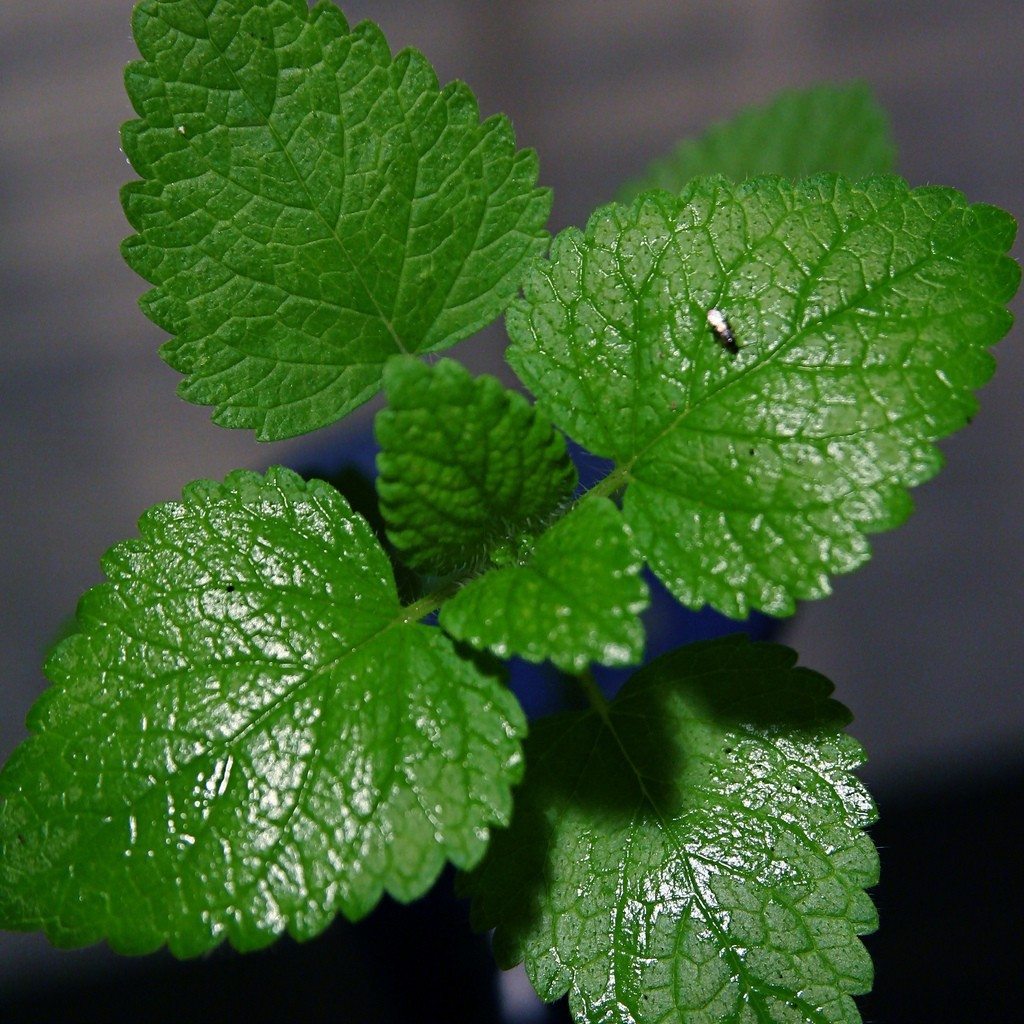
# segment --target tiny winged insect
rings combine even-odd
[[[730,325],[722,312],[716,308],[712,308],[707,313],[707,320],[719,344],[734,356],[739,354],[739,347]]]

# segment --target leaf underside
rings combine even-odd
[[[546,659],[568,672],[582,672],[592,661],[609,666],[640,662],[644,647],[644,630],[639,614],[648,603],[648,590],[640,574],[643,563],[634,552],[631,537],[618,509],[608,499],[589,498],[540,537],[532,553],[520,564],[495,569],[469,582],[441,609],[440,624],[455,637],[479,649],[488,649],[500,657],[518,656],[537,663]]]
[[[612,204],[596,212],[584,231],[569,229],[557,236],[549,259],[537,263],[508,314],[509,361],[554,422],[590,451],[614,460],[624,491],[624,512],[641,554],[676,596],[694,608],[706,603],[739,618],[753,608],[788,615],[796,600],[828,594],[830,575],[850,571],[870,556],[865,534],[894,527],[911,511],[908,488],[929,478],[941,465],[934,441],[962,427],[977,409],[974,394],[995,367],[987,349],[1008,331],[1012,318],[1004,306],[1019,284],[1019,267],[1005,255],[1015,235],[1013,218],[991,206],[969,206],[955,190],[932,187],[911,190],[897,177],[880,177],[854,184],[830,174],[795,183],[764,177],[735,186],[722,178],[699,179],[678,196],[648,192],[629,206]],[[734,332],[735,353],[708,322],[716,309]]]
[[[497,834],[482,864],[462,881],[477,929],[495,928],[494,951],[502,967],[524,962],[540,997],[551,1002],[567,992],[576,1020],[596,1024],[685,1021],[689,1024],[852,1024],[860,1020],[851,996],[870,989],[872,963],[857,936],[875,928],[877,915],[863,890],[877,881],[877,853],[862,829],[874,819],[873,803],[851,772],[863,759],[858,744],[841,731],[850,716],[828,697],[832,687],[822,676],[797,667],[791,650],[732,638],[687,647],[657,660],[636,674],[603,714],[593,711],[563,714],[537,723],[526,743],[527,770],[510,829]]]
[[[820,85],[807,89],[781,92],[770,104],[746,109],[732,119],[714,125],[699,137],[682,142],[671,155],[653,162],[645,175],[625,186],[619,198],[628,202],[640,193],[657,188],[679,192],[695,177],[720,174],[736,182],[755,176],[771,174],[796,179],[831,171],[854,179],[889,172],[894,168],[895,152],[886,115],[865,83],[856,82],[843,85]]]
[[[505,389],[495,377],[473,377],[456,362],[446,359],[431,366],[409,357],[390,361],[384,375],[389,407],[378,414],[374,427],[380,446],[377,488],[390,539],[405,560],[420,570],[437,573],[485,564],[497,547],[514,551],[549,521],[571,496],[578,480],[561,434],[518,393]]]
[[[517,290],[524,261],[544,250],[550,195],[536,186],[536,154],[516,150],[511,125],[502,115],[480,121],[475,97],[460,81],[439,89],[435,73],[422,54],[408,49],[393,57],[377,26],[364,22],[351,30],[334,4],[285,0],[145,0],[136,9],[133,32],[144,59],[128,66],[125,85],[140,119],[123,126],[123,149],[142,180],[125,186],[122,203],[136,234],[122,246],[128,264],[155,287],[141,301],[146,315],[174,336],[161,353],[185,377],[179,392],[192,403],[214,405],[217,424],[254,429],[261,440],[291,436],[334,422],[378,391],[383,364],[391,354],[442,350],[499,316]]]
[[[403,901],[422,895],[448,860],[467,868],[483,855],[490,825],[508,822],[512,787],[521,774],[522,712],[501,682],[459,654],[441,630],[411,622],[400,607],[386,557],[365,521],[352,513],[338,491],[278,468],[264,477],[244,472],[187,487],[183,501],[151,508],[140,522],[141,538],[113,547],[103,562],[109,582],[87,593],[80,606],[76,633],[57,647],[46,668],[53,684],[31,712],[27,739],[0,776],[0,917],[8,928],[43,929],[58,946],[84,945],[106,937],[117,951],[142,954],[166,943],[179,956],[196,955],[227,939],[240,950],[259,948],[285,930],[299,939],[318,934],[339,911],[354,920],[371,910],[385,890]]]

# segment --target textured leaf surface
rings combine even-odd
[[[561,434],[520,395],[504,388],[495,377],[474,378],[454,360],[443,360],[431,367],[413,358],[391,360],[384,376],[389,408],[379,413],[374,427],[380,444],[378,489],[390,539],[408,563],[426,571],[443,572],[481,562],[499,546],[513,551],[532,532],[541,528],[570,497],[578,480]]]
[[[892,176],[851,184],[832,175],[794,183],[769,177],[734,186],[723,179],[700,179],[678,196],[650,192],[628,207],[613,204],[595,213],[585,231],[565,230],[525,284],[525,296],[508,313],[509,360],[554,421],[588,449],[616,461],[614,484],[626,484],[624,510],[640,551],[679,599],[696,608],[707,602],[736,617],[753,608],[788,614],[797,599],[827,594],[830,574],[852,570],[870,555],[865,533],[894,527],[912,507],[905,489],[930,477],[941,463],[933,442],[966,424],[977,406],[972,393],[988,379],[995,364],[986,350],[1008,330],[1012,318],[1003,306],[1019,284],[1019,267],[1004,255],[1015,235],[1013,218],[989,206],[970,206],[953,189],[909,187]],[[719,309],[733,329],[739,353],[733,355],[716,339],[706,315]]]
[[[853,179],[892,171],[896,152],[890,137],[888,119],[864,83],[853,83],[841,86],[823,85],[804,90],[783,92],[767,106],[747,109],[733,119],[716,124],[700,137],[682,142],[670,156],[654,162],[645,175],[624,188],[622,198],[631,199],[641,192],[658,187],[678,193],[695,177],[720,174],[736,181],[759,175],[775,174],[794,179],[825,172],[837,172]]]
[[[580,672],[592,661],[611,666],[638,662],[643,655],[644,631],[639,615],[648,602],[647,586],[639,574],[644,562],[635,555],[629,532],[617,508],[607,499],[589,498],[539,538],[534,550],[523,563],[493,570],[467,584],[441,608],[440,624],[452,634],[477,648],[487,648],[501,657],[518,656],[537,662],[547,659],[567,671]]]
[[[175,336],[162,350],[167,362],[187,376],[180,389],[185,399],[215,407],[214,420],[224,426],[253,428],[264,440],[289,436],[331,423],[378,391],[383,363],[394,353],[441,350],[499,316],[519,286],[523,260],[544,250],[550,194],[536,188],[537,164],[533,152],[516,152],[511,126],[504,116],[480,122],[476,100],[463,82],[441,88],[423,55],[407,49],[393,58],[378,28],[366,22],[350,30],[337,7],[321,2],[310,11],[305,0],[142,0],[133,25],[143,61],[128,66],[127,89],[140,119],[124,126],[123,148],[143,181],[126,186],[122,202],[137,233],[123,247],[128,263],[155,287],[142,301],[146,315]]]
[[[399,606],[386,557],[368,527],[330,486],[274,469],[266,477],[236,472],[222,484],[202,482],[189,486],[181,503],[156,506],[140,521],[141,539],[118,545],[103,560],[109,582],[87,593],[79,609],[78,633],[62,643],[47,664],[53,684],[30,714],[31,738],[17,750],[0,779],[0,922],[13,929],[43,928],[59,945],[80,945],[107,937],[117,950],[139,953],[167,942],[177,955],[194,955],[227,938],[240,949],[260,947],[285,929],[301,939],[323,930],[337,910],[354,919],[370,910],[385,889],[405,901],[430,886],[446,859],[470,867],[483,854],[489,824],[508,821],[511,786],[521,773],[522,715],[508,690],[455,652],[449,639]]]
[[[579,1021],[708,1024],[852,1024],[860,1019],[850,996],[870,989],[873,970],[858,936],[876,927],[875,911],[862,889],[877,882],[877,854],[862,828],[874,820],[872,802],[850,771],[862,761],[859,745],[840,731],[849,715],[828,697],[832,687],[822,676],[795,666],[793,651],[732,638],[687,647],[657,660],[635,675],[607,709],[556,716],[536,724],[526,745],[527,768],[510,830],[497,834],[482,865],[465,880],[477,928],[496,928],[495,953],[506,968],[524,959],[532,982],[546,1001],[567,993]]]

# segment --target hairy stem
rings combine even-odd
[[[581,495],[576,504],[592,497],[612,497],[629,483],[629,466],[619,466]]]
[[[460,577],[444,584],[436,590],[405,606],[404,621],[415,622],[438,610],[449,598],[453,597],[467,577]],[[616,467],[616,468],[577,498],[572,505],[552,522],[548,523],[546,529],[549,529],[564,517],[573,508],[577,507],[587,499],[601,497],[613,497],[629,483],[629,471],[630,465]],[[603,701],[600,691],[596,690],[598,697]],[[591,677],[591,683],[596,686]]]
[[[462,582],[460,578],[447,583],[416,601],[404,606],[403,621],[410,623],[417,622],[434,612],[439,610],[442,605],[457,592]]]

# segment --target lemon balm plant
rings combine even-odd
[[[828,683],[783,647],[735,638],[687,646],[644,665],[645,564],[688,607],[784,615],[869,557],[867,534],[896,526],[910,512],[909,490],[939,469],[936,441],[965,424],[994,365],[987,350],[1007,332],[1019,268],[1007,257],[1014,221],[945,187],[911,188],[894,175],[885,120],[860,86],[792,93],[684,145],[578,229],[547,239],[550,198],[504,117],[482,120],[465,84],[444,86],[415,50],[393,55],[375,25],[349,26],[334,5],[293,0],[143,0],[133,22],[142,57],[125,75],[138,118],[124,126],[123,147],[140,179],[125,187],[126,261],[152,285],[142,309],[172,336],[162,354],[183,375],[182,396],[213,407],[214,422],[281,439],[335,422],[383,388],[378,487],[389,551],[335,489],[279,468],[189,484],[180,500],[145,512],[138,535],[104,556],[105,583],[83,596],[74,630],[48,658],[49,687],[31,713],[27,738],[0,775],[0,925],[45,931],[55,943],[194,956],[226,941],[244,952],[369,913],[385,891],[405,902],[423,894],[450,860],[503,967],[522,962],[544,1000],[567,994],[578,1021],[853,1022],[872,969],[858,936],[875,927],[872,802],[853,774],[862,757]],[[527,725],[498,662],[512,656],[553,663],[588,706]],[[505,313],[510,364],[535,401],[445,359],[424,361]],[[594,487],[579,488],[566,436],[613,467]],[[591,665],[639,666],[612,701],[594,684]],[[417,573],[417,594],[400,601],[391,559]]]

